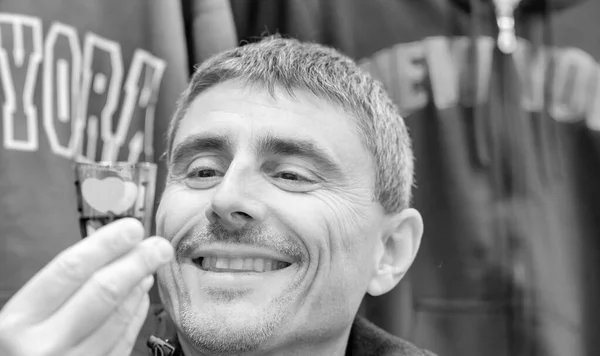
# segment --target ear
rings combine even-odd
[[[373,262],[375,265],[367,290],[370,295],[375,296],[381,295],[387,293],[397,285],[404,276],[413,262],[419,248],[423,231],[423,221],[419,212],[414,209],[405,209],[401,213],[386,215],[384,229],[380,239],[376,242],[374,258]]]

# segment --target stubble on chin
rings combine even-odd
[[[274,301],[274,305],[264,310],[262,317],[246,320],[243,324],[232,325],[226,320],[214,320],[193,310],[189,299],[181,302],[179,310],[179,322],[186,339],[196,350],[208,352],[215,355],[227,355],[255,351],[275,334],[279,326],[283,323],[286,312],[286,298],[284,300]]]

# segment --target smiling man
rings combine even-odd
[[[329,48],[288,39],[270,38],[220,54],[199,67],[181,99],[169,133],[168,154],[169,177],[157,214],[158,234],[169,239],[176,252],[176,259],[157,273],[160,296],[177,333],[177,342],[185,355],[426,355],[423,351],[385,333],[355,315],[366,292],[377,297],[395,287],[407,271],[417,253],[423,229],[420,214],[409,206],[413,174],[413,160],[409,138],[402,119],[381,86],[356,67],[350,59]]]
[[[0,311],[0,355],[14,356],[71,355],[103,356],[148,355],[182,356],[234,355],[395,356],[425,356],[429,353],[385,332],[356,314],[366,292],[376,297],[393,289],[409,269],[417,253],[423,230],[421,215],[409,206],[413,175],[413,156],[405,124],[381,86],[340,53],[322,46],[273,37],[217,55],[199,66],[182,96],[168,135],[168,179],[156,216],[158,236],[146,238],[140,221],[125,218],[106,226],[61,253],[25,285]],[[163,306],[149,310],[148,293],[155,271]]]

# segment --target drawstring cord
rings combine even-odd
[[[545,175],[545,183],[549,183],[552,178],[561,177],[562,173],[563,153],[561,149],[559,131],[557,126],[560,125],[550,116],[550,108],[554,99],[554,87],[553,89],[555,67],[554,49],[550,46],[547,51],[547,65],[546,72],[544,76],[544,93],[543,106],[540,119],[542,156],[544,165],[542,168]],[[553,37],[551,16],[550,15],[550,6],[547,1],[543,1],[543,44],[550,45]]]
[[[470,0],[470,54],[472,70],[471,78],[473,91],[473,116],[474,138],[474,144],[476,164],[482,167],[487,167],[490,163],[490,154],[488,146],[488,140],[486,136],[488,122],[483,114],[483,105],[480,101],[479,94],[481,88],[479,88],[480,75],[479,68],[479,54],[478,37],[480,33],[479,22],[479,17],[481,14],[481,7],[480,0]]]

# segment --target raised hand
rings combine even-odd
[[[144,229],[139,221],[127,217],[106,226],[59,254],[14,295],[0,312],[0,355],[7,356],[103,355],[120,356],[129,355],[145,318],[149,305],[148,291],[153,283],[153,272],[173,258],[174,252],[169,242],[161,237],[143,239]]]

